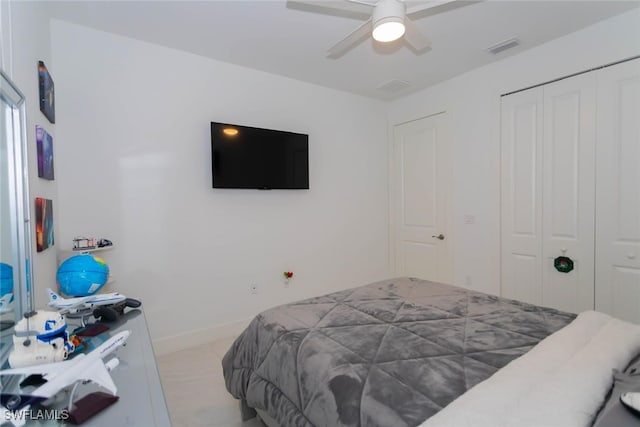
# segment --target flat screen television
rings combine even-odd
[[[308,135],[290,132],[266,129],[215,122],[211,122],[212,176],[214,188],[269,189],[309,189],[308,156]]]

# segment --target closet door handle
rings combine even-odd
[[[440,240],[444,240],[445,238],[446,237],[442,234],[438,234],[440,235],[435,236],[437,235],[434,235],[431,237],[436,238]]]

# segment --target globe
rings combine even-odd
[[[103,259],[89,254],[82,254],[73,256],[64,261],[58,268],[56,278],[61,292],[69,296],[86,296],[93,295],[105,285],[108,279],[109,273],[109,268]]]

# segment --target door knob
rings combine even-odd
[[[442,234],[438,234],[440,235],[435,236],[437,235],[434,235],[431,237],[436,238],[440,240],[444,240],[445,238],[446,237]]]

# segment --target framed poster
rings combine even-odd
[[[53,213],[52,200],[38,197],[35,201],[35,206],[36,210],[35,214],[36,220],[36,244],[37,252],[41,252],[49,247],[54,245],[54,232]]]
[[[43,61],[39,61],[38,64],[39,91],[40,103],[40,110],[51,123],[55,123],[55,106],[54,83]]]
[[[40,126],[36,125],[37,160],[38,162],[38,177],[49,180],[54,180],[53,142],[52,137]]]

